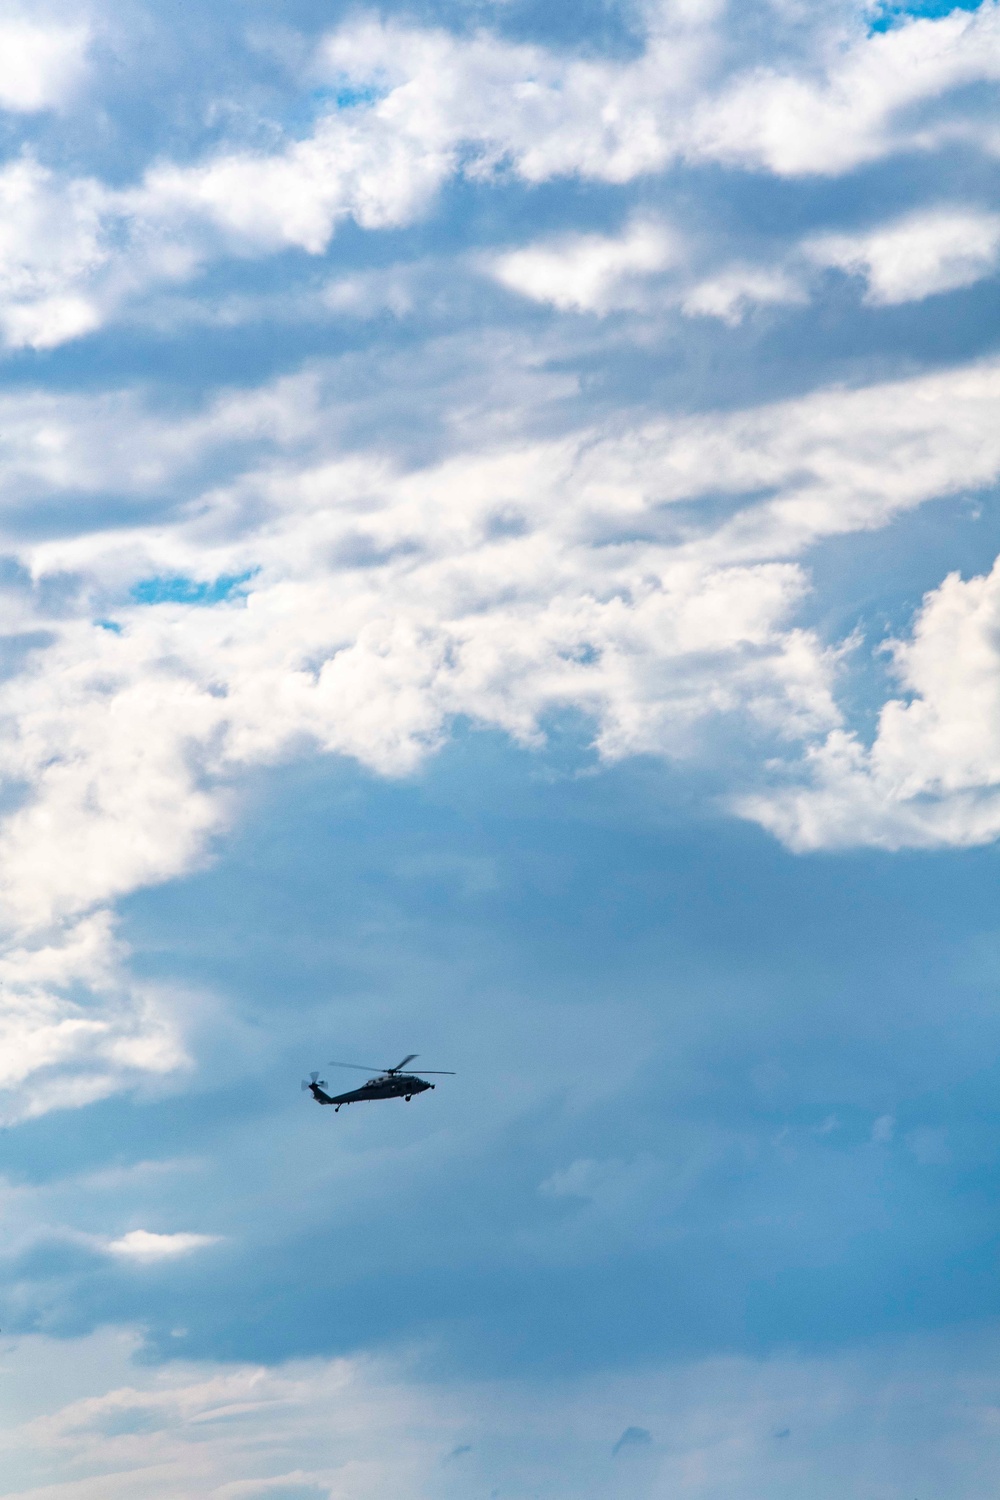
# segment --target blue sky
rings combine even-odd
[[[677,0],[556,6],[518,0],[356,7],[253,4],[0,7],[0,972],[3,1237],[0,1241],[0,1494],[35,1500],[656,1500],[978,1500],[995,1485],[1000,1276],[1000,938],[995,899],[1000,821],[1000,203],[997,190],[1000,7]],[[298,1083],[333,1056],[384,1066],[409,1053],[456,1075],[413,1102],[319,1111]]]

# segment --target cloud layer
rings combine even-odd
[[[869,34],[832,6],[806,35],[771,10],[762,19],[767,51],[750,63],[728,40],[724,12],[668,6],[650,8],[641,55],[627,62],[582,58],[481,32],[470,37],[360,17],[320,40],[299,79],[321,101],[311,130],[268,151],[216,149],[197,162],[155,161],[129,187],[53,171],[28,154],[10,159],[0,176],[0,201],[10,204],[12,225],[0,243],[0,321],[9,347],[49,348],[92,331],[150,290],[189,280],[213,262],[235,256],[262,257],[293,248],[320,256],[345,219],[368,231],[399,228],[427,215],[448,181],[548,183],[566,177],[624,186],[679,165],[724,167],[790,178],[841,174],[901,152],[929,152],[967,141],[995,155],[997,136],[971,99],[1000,80],[1000,12],[991,0],[977,8]],[[996,264],[996,222],[973,204],[951,215],[813,239],[813,259],[869,273],[872,299],[890,302],[966,284]],[[571,254],[575,270],[555,298],[556,306],[608,306],[605,288],[624,273],[658,270],[672,258],[664,233],[637,227],[621,241],[586,239]],[[35,109],[65,95],[86,38],[83,30],[36,30],[11,21],[12,59],[8,107]],[[498,263],[500,278],[532,295],[545,295],[556,262],[550,249],[513,250]],[[780,267],[744,270],[745,295],[767,302],[790,300]],[[728,316],[738,297],[702,294],[693,309]]]
[[[44,405],[40,396],[8,400],[8,489],[130,487],[153,502],[247,432],[270,443],[272,459],[204,490],[153,523],[21,545],[11,559],[7,640],[22,653],[0,692],[8,732],[2,759],[9,784],[25,789],[0,828],[10,986],[47,1012],[53,1047],[113,1046],[123,1066],[147,1049],[148,1067],[169,1067],[179,1054],[159,1021],[143,1024],[134,1043],[102,1013],[85,1022],[75,1003],[30,998],[35,973],[54,979],[71,954],[94,954],[65,981],[114,988],[106,902],[187,870],[226,821],[226,784],[243,768],[272,761],[304,745],[355,757],[384,774],[404,774],[440,743],[457,716],[535,743],[551,715],[570,709],[589,716],[603,758],[649,753],[690,760],[708,752],[712,727],[728,719],[751,730],[785,767],[773,790],[732,788],[740,807],[798,847],[844,842],[972,842],[995,836],[993,699],[999,679],[990,641],[990,580],[948,580],[924,605],[913,642],[895,647],[896,668],[913,701],[887,703],[874,747],[864,751],[836,706],[842,651],[797,618],[808,593],[807,552],[825,538],[877,528],[930,499],[993,485],[1000,470],[995,411],[1000,375],[993,363],[854,391],[825,392],[743,413],[657,421],[455,452],[427,467],[401,468],[377,454],[329,451],[323,373],[219,399],[178,423],[156,417],[125,395]],[[713,524],[699,518],[697,505],[716,493],[730,497]],[[107,421],[126,424],[116,450],[101,439]],[[970,682],[953,673],[957,630]],[[155,1016],[155,1001],[136,998],[140,1011]]]
[[[594,1381],[547,1390],[543,1415],[526,1384],[415,1385],[406,1369],[364,1360],[304,1361],[276,1367],[174,1365],[153,1373],[127,1364],[130,1339],[105,1335],[58,1349],[43,1339],[24,1341],[18,1351],[25,1388],[17,1402],[24,1416],[3,1438],[6,1474],[27,1499],[64,1495],[75,1500],[156,1500],[182,1491],[193,1500],[361,1500],[394,1492],[445,1500],[498,1480],[544,1487],[545,1494],[601,1500],[627,1490],[640,1498],[663,1492],[714,1500],[737,1493],[746,1500],[792,1500],[804,1490],[829,1500],[856,1484],[913,1485],[941,1473],[957,1500],[972,1500],[990,1474],[979,1453],[978,1429],[990,1420],[998,1391],[987,1357],[994,1340],[921,1340],[833,1358],[723,1359],[691,1362],[650,1372],[646,1378],[609,1373]],[[56,1405],[42,1385],[53,1364],[91,1368],[110,1388]]]
[[[744,760],[729,775],[733,804],[793,845],[974,843],[997,835],[996,664],[990,612],[994,578],[948,579],[923,605],[912,640],[894,646],[895,673],[910,699],[887,702],[873,746],[862,746],[836,703],[845,648],[800,621],[809,594],[808,551],[826,538],[883,527],[925,501],[993,485],[1000,470],[995,413],[1000,376],[993,363],[852,391],[823,391],[770,407],[456,450],[432,465],[404,468],[375,453],[338,454],[327,445],[328,400],[323,372],[223,398],[177,422],[159,418],[126,395],[46,403],[39,395],[8,399],[7,493],[129,487],[151,507],[180,482],[191,497],[153,522],[22,544],[11,557],[7,631],[15,665],[0,691],[8,731],[2,757],[8,783],[23,789],[0,829],[11,1010],[6,1054],[11,1083],[75,1055],[87,1069],[81,1098],[103,1093],[117,1069],[174,1067],[182,1055],[154,995],[121,987],[108,902],[189,869],[227,819],[227,787],[242,770],[312,747],[354,757],[385,775],[405,774],[438,746],[459,716],[536,744],[551,716],[571,709],[593,720],[595,747],[606,760],[643,753],[697,762],[725,721],[758,738],[771,770]],[[206,490],[191,479],[246,433],[271,446],[272,458]],[[729,499],[709,524],[696,507],[718,493]],[[110,421],[124,435],[109,446],[103,435]],[[80,1010],[81,983],[99,1008]]]

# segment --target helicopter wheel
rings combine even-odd
[[[410,1102],[412,1096],[405,1096],[405,1100],[406,1102]]]

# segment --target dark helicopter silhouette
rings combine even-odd
[[[360,1065],[333,1062],[329,1065],[375,1072],[376,1076],[370,1078],[364,1086],[337,1096],[330,1096],[325,1091],[328,1086],[325,1080],[320,1080],[317,1072],[312,1073],[309,1080],[302,1080],[301,1089],[310,1091],[317,1103],[334,1106],[336,1113],[342,1105],[369,1100],[403,1097],[408,1103],[413,1096],[436,1086],[415,1075],[401,1072],[406,1065],[414,1060],[417,1054],[409,1054],[396,1066],[379,1072]],[[456,1076],[447,1070],[424,1070],[433,1072],[437,1076]]]

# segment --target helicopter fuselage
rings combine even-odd
[[[335,1096],[329,1096],[317,1082],[307,1085],[317,1103],[334,1106],[338,1108],[342,1105],[357,1102],[398,1097],[410,1098],[435,1086],[414,1075],[396,1074],[385,1074],[373,1078],[360,1088]]]

